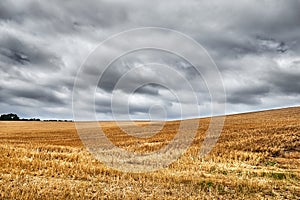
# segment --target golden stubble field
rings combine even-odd
[[[158,199],[300,199],[300,107],[236,115],[226,117],[224,128],[216,146],[209,155],[202,159],[198,159],[199,144],[203,141],[210,119],[200,119],[200,126],[193,144],[182,157],[167,168],[151,173],[128,173],[112,170],[93,158],[83,145],[77,134],[74,123],[70,122],[0,122],[0,153],[0,199]],[[129,151],[146,152],[155,151],[167,144],[172,139],[178,128],[179,122],[168,122],[159,133],[148,139],[140,139],[125,135],[113,122],[101,122],[104,130],[110,140],[116,145]],[[138,125],[147,127],[147,123],[143,122]],[[148,128],[151,132],[151,124]]]

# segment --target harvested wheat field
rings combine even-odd
[[[0,122],[1,153],[0,162],[0,199],[159,199],[300,199],[300,108],[291,108],[227,116],[223,131],[216,145],[209,155],[202,159],[198,159],[199,143],[203,142],[204,135],[209,123],[210,118],[200,119],[200,126],[193,144],[181,158],[166,168],[152,173],[126,173],[110,169],[98,161],[86,150],[77,134],[74,123],[70,122]],[[108,137],[115,144],[130,151],[148,152],[157,150],[168,143],[172,139],[178,128],[179,122],[167,122],[159,133],[149,139],[140,139],[125,135],[113,122],[101,122]],[[139,126],[148,126],[145,121]]]

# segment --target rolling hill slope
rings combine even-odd
[[[91,154],[85,149],[76,132],[75,124],[71,122],[0,122],[0,198],[23,199],[89,199],[114,198],[142,199],[146,198],[207,199],[300,199],[300,107],[282,109],[234,115],[227,116],[222,133],[214,149],[204,158],[197,158],[200,145],[204,138],[210,119],[206,118],[192,120],[200,120],[200,125],[194,142],[182,157],[167,168],[151,173],[133,174],[112,170],[93,158]],[[166,145],[172,140],[179,126],[179,121],[166,123],[160,132],[151,138],[141,139],[126,135],[114,122],[100,122],[108,138],[116,145],[129,151],[150,152],[157,150]],[[142,127],[148,126],[148,132],[157,130],[157,123],[142,122],[137,124]],[[139,132],[138,127],[129,127]]]

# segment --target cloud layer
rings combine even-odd
[[[129,1],[118,0],[108,1],[40,1],[2,0],[0,4],[0,113],[14,112],[24,117],[57,118],[72,118],[72,90],[77,71],[90,53],[101,42],[111,36],[125,30],[143,27],[161,27],[177,30],[191,37],[205,48],[217,65],[223,78],[227,99],[227,113],[241,112],[287,106],[299,105],[300,89],[300,11],[300,3],[296,0],[286,1],[282,0],[276,1],[267,0],[263,1],[196,1]],[[101,120],[112,119],[111,99],[114,94],[119,97],[114,103],[117,118],[125,118],[124,107],[129,110],[130,117],[137,119],[148,119],[150,110],[151,117],[159,119],[166,117],[172,119],[181,117],[181,108],[192,112],[184,117],[195,117],[193,113],[196,107],[200,109],[200,115],[209,115],[211,110],[209,92],[205,84],[205,77],[201,77],[190,63],[175,55],[160,50],[141,50],[124,55],[111,64],[100,79],[95,95],[97,116]],[[80,93],[82,100],[81,106],[76,108],[84,112],[89,100],[85,97],[96,90],[89,80],[97,73],[97,67],[86,70],[86,78],[82,81]],[[187,84],[183,84],[176,78],[168,76],[168,72],[161,68],[150,68],[149,63],[158,63],[172,68],[188,81],[196,91],[191,91]],[[148,80],[148,85],[141,85],[133,94],[129,93],[134,85]],[[127,72],[126,84],[120,85],[118,89],[114,88],[118,82]],[[188,52],[187,47],[174,44],[171,45]],[[176,97],[179,92],[184,98],[180,103]],[[192,102],[195,94],[198,99],[197,106]],[[143,66],[131,73],[128,72],[138,66]],[[166,85],[156,84],[162,79]],[[106,53],[110,54],[114,49],[108,49]],[[87,120],[91,113],[86,113]]]

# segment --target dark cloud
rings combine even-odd
[[[46,70],[57,70],[63,64],[58,56],[56,56],[54,52],[49,52],[41,46],[35,46],[34,44],[30,44],[30,41],[21,40],[11,35],[5,34],[1,34],[0,43],[0,51],[1,63],[3,61],[2,67],[8,67],[3,65],[11,65],[22,66],[26,65],[32,67],[44,68]]]
[[[281,92],[284,95],[299,95],[300,93],[300,73],[296,74],[294,72],[290,71],[291,72],[281,71],[272,71],[268,76],[268,80],[273,86],[273,90]]]
[[[143,94],[152,95],[158,95],[159,93],[159,88],[158,90],[159,85],[155,84],[147,84],[147,85],[139,87],[139,88],[135,90],[135,93]]]
[[[254,105],[258,105],[262,103],[261,100],[264,97],[270,92],[270,88],[263,85],[264,86],[260,86],[250,85],[245,88],[239,88],[238,91],[236,91],[230,92],[230,96],[228,96],[227,101],[227,103],[234,104],[239,104]]]
[[[18,98],[25,98],[34,102],[40,102],[44,104],[60,105],[64,106],[65,104],[64,100],[55,95],[53,91],[45,89],[44,88],[33,85],[26,85],[28,86],[22,85],[24,86],[15,86],[17,87],[8,86],[3,89],[2,87],[1,92],[2,96],[1,101],[6,103],[9,105],[14,105],[14,103],[13,99]]]
[[[44,103],[51,104],[55,104],[64,105],[65,103],[64,101],[53,94],[52,92],[46,91],[42,89],[36,89],[32,88],[25,90],[23,89],[25,88],[19,88],[15,89],[11,89],[10,91],[10,94],[14,96],[28,98],[28,99],[32,99],[43,102]]]

